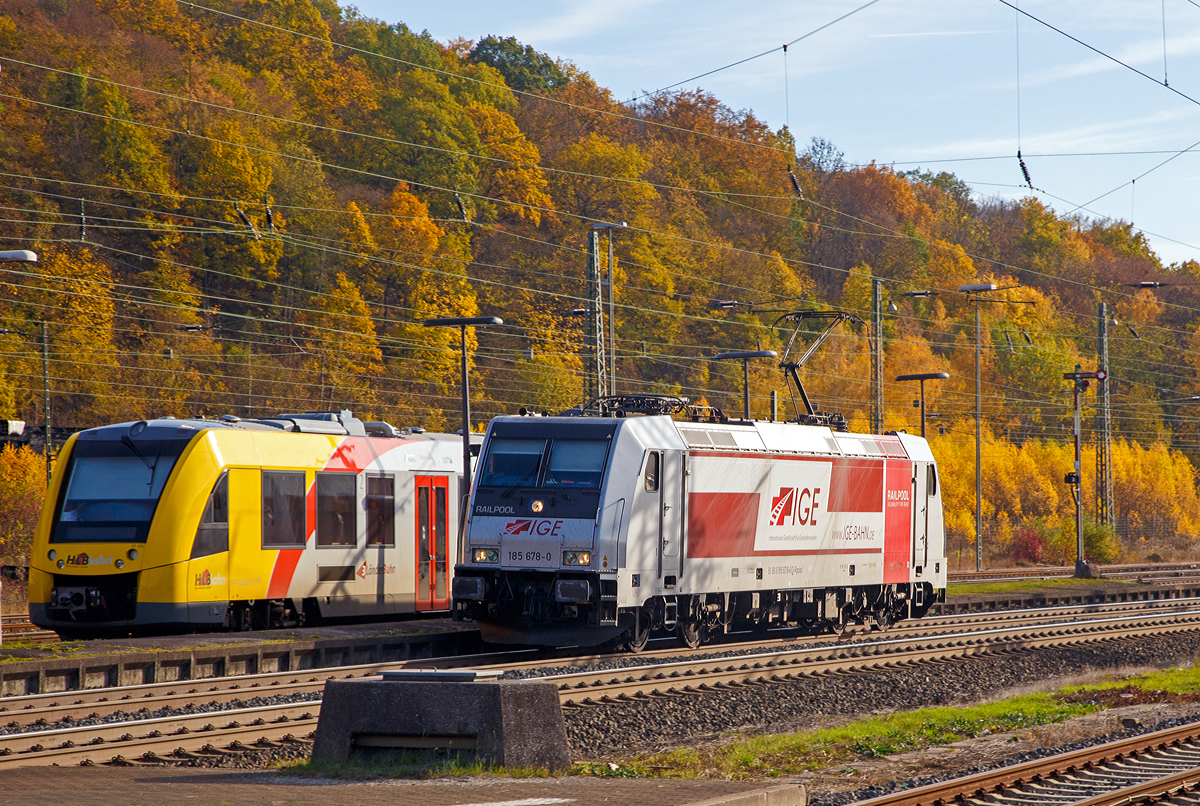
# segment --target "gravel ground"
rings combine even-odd
[[[787,732],[867,714],[980,701],[1042,681],[1061,681],[1098,672],[1132,668],[1164,668],[1200,655],[1200,633],[1186,634],[981,657],[888,670],[831,675],[790,682],[764,684],[684,696],[566,709],[565,720],[573,759],[592,759],[633,750],[655,750],[689,744],[729,731]]]
[[[216,713],[238,709],[319,701],[323,693],[317,692],[250,698],[228,702],[200,704],[177,708],[162,708],[154,711],[144,708],[134,711],[112,713],[101,717],[74,719],[67,717],[55,722],[42,721],[24,726],[16,721],[9,722],[4,728],[0,728],[0,735],[32,734],[43,731],[117,723],[140,720],[190,715],[202,713]]]

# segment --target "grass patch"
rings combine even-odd
[[[1005,593],[1050,588],[1094,587],[1098,584],[1133,584],[1133,580],[1087,580],[1071,578],[1062,578],[1040,579],[1034,579],[989,582],[967,583],[949,583],[947,587],[947,595],[969,595],[993,593]]]
[[[1065,687],[1060,693],[1064,699],[1080,699],[1092,695],[1102,695],[1117,692],[1135,695],[1139,701],[1191,700],[1200,694],[1200,669],[1196,663],[1189,667],[1179,667],[1109,680],[1100,683]],[[1105,701],[1111,698],[1101,697]],[[1150,695],[1145,697],[1136,695]]]
[[[345,762],[284,761],[274,765],[276,770],[285,774],[309,778],[323,778],[343,780],[367,780],[397,778],[417,779],[452,778],[471,776],[490,776],[510,778],[543,778],[553,776],[545,768],[519,768],[483,764],[471,753],[452,753],[421,751],[410,751],[372,758],[354,758]]]
[[[997,702],[964,708],[944,707],[872,717],[844,726],[796,734],[737,738],[732,742],[709,748],[682,748],[661,753],[636,756],[623,764],[593,763],[576,765],[576,774],[631,777],[755,779],[780,777],[869,758],[886,756],[979,736],[1062,721],[1102,709],[1103,705],[1084,701],[1066,701],[1051,694],[1027,694]]]

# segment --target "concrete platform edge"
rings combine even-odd
[[[808,801],[806,786],[797,784],[787,784],[746,792],[738,793],[691,803],[686,806],[807,806]]]

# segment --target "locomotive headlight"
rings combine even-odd
[[[532,501],[530,508],[533,513],[541,513],[544,509],[544,503],[541,499]]]
[[[591,556],[590,551],[567,551],[563,553],[563,566],[588,566],[591,562]]]
[[[499,550],[495,548],[477,548],[473,550],[473,561],[477,563],[494,564],[499,562]]]
[[[48,554],[48,558],[52,563],[57,559],[57,554],[56,550],[51,549]]]

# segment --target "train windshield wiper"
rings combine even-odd
[[[154,460],[152,461],[140,450],[128,435],[121,436],[121,442],[127,447],[140,459],[145,463],[150,472],[150,478],[148,482],[149,491],[147,495],[152,495],[155,475],[156,471],[156,467],[161,456],[161,447]]]
[[[521,477],[507,487],[500,497],[505,499],[511,496],[515,489],[523,484],[532,476],[536,473],[540,466],[540,460]]]
[[[559,494],[565,500],[570,500],[570,497],[561,485],[552,470],[547,472],[546,476],[547,480],[552,483]]]

